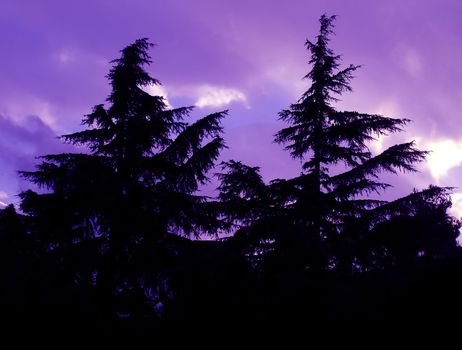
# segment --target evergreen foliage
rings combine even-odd
[[[86,280],[97,277],[96,285],[103,289],[102,298],[110,301],[118,289],[120,294],[139,293],[145,301],[150,302],[158,296],[148,295],[149,284],[160,275],[168,255],[174,256],[171,235],[198,236],[202,234],[214,234],[221,224],[210,211],[207,198],[196,194],[197,188],[208,181],[208,174],[224,145],[221,123],[226,111],[211,114],[190,124],[185,121],[193,107],[168,109],[163,97],[149,95],[143,88],[160,82],[150,76],[144,67],[152,62],[147,50],[152,46],[147,39],[139,39],[121,51],[121,57],[113,61],[113,66],[107,77],[112,89],[107,101],[108,106],[101,104],[94,107],[92,112],[82,120],[86,130],[62,136],[63,140],[89,152],[45,155],[35,171],[21,172],[23,176],[50,192],[43,195],[29,191],[22,194],[22,210],[35,217],[45,250],[85,245],[87,241],[98,242],[99,248],[96,252],[95,265],[102,253],[103,259],[94,271],[87,271]],[[108,308],[117,310],[113,302]]]
[[[334,106],[341,94],[352,90],[350,82],[359,66],[351,65],[341,68],[341,58],[328,47],[335,17],[323,15],[320,19],[320,31],[315,41],[307,40],[305,45],[310,54],[311,71],[303,77],[312,84],[296,103],[279,113],[280,119],[289,125],[275,134],[275,141],[286,146],[292,157],[302,161],[301,174],[295,178],[274,180],[267,187],[263,184],[256,168],[245,168],[243,164],[226,163],[227,172],[221,175],[221,199],[226,201],[237,210],[245,210],[244,199],[251,208],[245,213],[247,221],[237,218],[241,222],[251,222],[238,231],[237,236],[244,236],[261,248],[255,248],[259,253],[266,251],[268,256],[279,256],[277,264],[288,264],[317,272],[341,268],[351,272],[361,266],[370,264],[371,257],[364,259],[352,252],[354,245],[363,245],[369,233],[378,223],[399,215],[414,215],[413,207],[437,199],[447,203],[450,188],[433,187],[389,203],[375,198],[391,185],[380,181],[381,173],[415,172],[415,164],[423,160],[428,152],[416,149],[414,141],[394,145],[374,156],[368,147],[378,138],[401,131],[410,120],[352,111],[338,111]],[[241,193],[258,193],[259,206],[254,205],[255,198],[238,197],[229,189],[234,186]],[[261,180],[250,182],[244,180],[244,176]],[[340,174],[334,174],[334,165],[337,172],[339,168],[344,169]],[[386,252],[391,256],[395,253],[391,249]],[[255,209],[265,207],[255,215]],[[369,254],[374,254],[371,247]],[[348,254],[350,259],[344,261]]]

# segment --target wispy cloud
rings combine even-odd
[[[49,127],[54,130],[57,130],[57,119],[53,110],[53,106],[49,102],[34,96],[23,96],[25,103],[19,103],[15,100],[9,101],[2,101],[2,107],[0,110],[0,114],[4,115],[8,115],[9,119],[13,120],[14,122],[27,128],[29,126],[30,116],[37,116]]]

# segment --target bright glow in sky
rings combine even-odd
[[[435,141],[428,143],[428,148],[431,152],[427,158],[427,165],[434,179],[439,183],[442,178],[452,169],[462,164],[462,141],[455,141],[450,139],[439,141]]]

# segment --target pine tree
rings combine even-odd
[[[274,247],[265,249],[271,255],[284,256],[275,263],[307,268],[313,271],[324,271],[335,267],[350,270],[357,262],[356,246],[360,245],[368,231],[375,225],[395,215],[399,215],[404,207],[410,213],[413,203],[428,197],[447,196],[448,189],[435,187],[414,194],[410,205],[402,206],[402,202],[409,202],[407,198],[388,204],[384,201],[367,197],[372,194],[379,194],[391,185],[380,181],[379,176],[381,172],[415,171],[414,164],[423,160],[428,152],[417,150],[414,141],[395,145],[374,156],[368,147],[378,136],[382,137],[402,130],[409,120],[351,111],[339,111],[333,107],[341,94],[352,90],[350,82],[359,66],[351,65],[341,69],[341,58],[328,47],[335,17],[323,15],[320,19],[320,31],[315,41],[306,40],[306,47],[310,53],[311,71],[304,77],[312,84],[296,103],[279,113],[280,119],[289,124],[275,135],[275,141],[284,145],[294,159],[299,159],[303,164],[300,176],[287,180],[274,180],[267,186],[260,207],[265,207],[256,218],[248,212],[252,222],[238,230],[237,236],[253,237],[253,243],[257,244],[272,241]],[[227,177],[222,175],[222,198],[230,192],[227,186],[239,181],[235,167],[228,165]],[[335,165],[344,167],[344,172],[334,175],[332,169]]]
[[[306,47],[310,53],[311,70],[304,78],[311,80],[311,85],[297,103],[291,105],[289,109],[279,112],[280,119],[290,125],[276,133],[276,142],[284,144],[293,157],[304,161],[301,176],[289,181],[300,192],[295,204],[289,203],[295,212],[296,220],[318,245],[318,251],[331,251],[329,244],[338,240],[339,234],[358,219],[372,218],[373,213],[379,213],[385,202],[367,198],[372,193],[379,194],[391,185],[380,181],[379,174],[383,172],[397,173],[399,171],[411,172],[416,171],[414,164],[423,160],[427,152],[416,149],[414,141],[395,145],[374,156],[370,151],[368,145],[378,137],[401,131],[410,120],[392,118],[375,114],[360,113],[355,111],[338,111],[333,105],[342,93],[351,91],[350,82],[359,66],[351,65],[345,68],[341,68],[339,57],[328,47],[335,17],[323,15],[320,19],[320,31],[315,41],[306,40]],[[335,264],[336,257],[331,253],[326,253],[319,265],[324,268],[330,264]],[[332,166],[341,163],[347,170],[337,175],[331,175]],[[428,190],[439,195],[446,193],[446,189],[435,188]],[[368,230],[371,224],[370,220],[364,224]],[[398,209],[395,204],[390,210]],[[355,226],[356,235],[360,230]],[[425,196],[428,192],[415,196]]]
[[[47,220],[59,220],[64,217],[66,224],[58,227],[56,234],[48,243],[50,249],[72,245],[77,245],[89,240],[101,242],[98,253],[103,259],[97,273],[97,287],[102,289],[103,299],[112,300],[112,304],[107,306],[110,312],[115,312],[114,296],[117,289],[119,294],[137,294],[151,303],[160,296],[155,293],[146,294],[150,287],[149,283],[161,274],[160,265],[165,262],[174,235],[198,235],[215,231],[219,223],[214,214],[208,210],[207,198],[196,194],[200,185],[208,181],[207,173],[225,145],[220,135],[222,131],[220,121],[226,115],[226,111],[211,114],[191,124],[185,122],[193,108],[187,107],[168,109],[165,100],[159,96],[152,96],[142,89],[150,84],[159,85],[158,81],[150,76],[144,67],[152,62],[147,50],[152,46],[147,39],[139,39],[121,51],[121,57],[113,61],[113,66],[107,77],[112,89],[107,101],[108,107],[103,104],[95,106],[92,112],[83,119],[86,130],[62,136],[65,141],[83,149],[83,153],[45,155],[36,172],[21,172],[27,178],[51,192],[40,196],[30,191],[23,193],[23,209],[40,220],[40,214],[48,216]],[[43,207],[54,208],[44,213]]]

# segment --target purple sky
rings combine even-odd
[[[414,187],[422,188],[431,183],[461,187],[454,196],[462,216],[462,112],[462,2],[458,0],[384,0],[380,1],[306,0],[264,1],[240,0],[227,1],[211,0],[85,0],[75,1],[43,0],[39,1],[1,0],[0,8],[0,203],[17,203],[16,193],[30,186],[16,177],[16,170],[31,170],[36,156],[65,150],[54,135],[80,130],[81,117],[90,111],[93,105],[104,102],[109,90],[105,77],[110,67],[109,61],[117,57],[121,48],[141,37],[148,37],[157,45],[151,52],[154,62],[149,71],[163,83],[162,91],[172,106],[197,105],[196,116],[227,108],[231,110],[225,124],[228,149],[223,155],[223,159],[236,158],[252,165],[260,165],[266,180],[298,174],[300,164],[272,142],[272,135],[282,126],[277,120],[277,113],[296,100],[309,84],[300,78],[308,72],[307,53],[303,46],[306,37],[313,39],[318,30],[318,19],[322,13],[338,15],[332,46],[336,52],[343,55],[344,63],[363,64],[353,83],[354,92],[343,96],[338,108],[408,118],[414,121],[402,135],[382,141],[372,147],[378,151],[396,142],[416,139],[420,148],[434,150],[419,174],[396,177],[392,180],[396,187],[388,196],[404,195]]]

